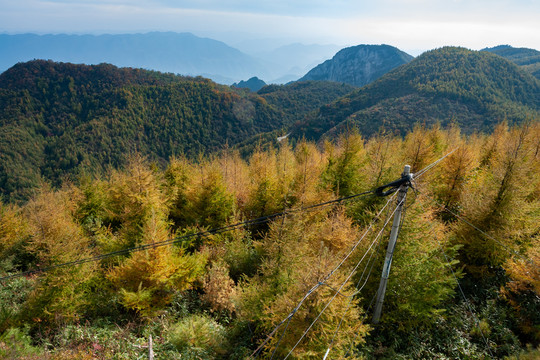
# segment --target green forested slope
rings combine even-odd
[[[411,62],[389,73],[377,81],[349,94],[333,103],[322,107],[294,129],[294,135],[317,139],[328,132],[332,133],[351,127],[358,127],[363,134],[368,136],[378,131],[381,127],[404,134],[416,123],[432,124],[438,122],[445,124],[452,122],[458,123],[465,132],[492,130],[495,124],[506,119],[511,123],[517,123],[530,119],[537,119],[540,109],[540,82],[511,62],[489,53],[472,51],[461,48],[448,47],[426,52]]]
[[[283,125],[284,115],[273,109],[260,97],[236,92],[202,78],[191,78],[127,68],[120,69],[110,65],[85,66],[41,61],[34,61],[14,66],[0,76],[0,124],[2,132],[0,139],[0,187],[4,194],[17,193],[15,197],[25,197],[28,188],[38,183],[41,176],[56,183],[85,166],[94,170],[117,165],[130,153],[137,152],[156,160],[165,159],[174,154],[196,155],[201,152],[217,150],[227,143],[233,144],[258,133],[270,131]]]
[[[534,49],[524,48],[515,48],[508,45],[501,45],[495,47],[482,49],[482,51],[490,52],[503,57],[515,63],[525,70],[533,74],[536,78],[540,79],[540,51]]]
[[[270,85],[265,87],[258,91],[258,94],[277,109],[282,110],[287,117],[287,123],[292,124],[303,119],[308,113],[341,97],[353,91],[357,87],[343,83],[338,83],[330,81],[299,81],[284,85]]]
[[[255,135],[286,127],[304,117],[306,113],[336,99],[352,90],[350,86],[324,82],[296,84],[284,86],[270,86],[261,91],[260,95],[237,91],[202,78],[190,78],[137,69],[119,68],[105,64],[89,66],[40,61],[19,64],[0,75],[0,190],[5,196],[23,200],[42,179],[57,185],[79,173],[83,169],[93,172],[102,170],[108,166],[117,167],[130,153],[139,153],[161,162],[173,155],[197,156],[200,152],[211,152],[251,139]]]

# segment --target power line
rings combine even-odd
[[[208,236],[234,230],[238,228],[264,223],[278,217],[299,212],[308,211],[321,207],[366,196],[375,193],[371,190],[360,193],[296,209],[288,210],[264,216],[258,218],[216,228],[176,237],[172,239],[146,244],[85,258],[50,266],[31,270],[5,276],[0,278],[0,282],[6,280],[18,277],[26,276],[37,273],[46,272],[59,268],[80,265],[90,262],[98,261],[115,256],[126,255],[133,252],[137,252],[174,244],[196,237]]]
[[[360,293],[363,289],[367,283],[369,279],[373,269],[375,261],[372,262],[373,255],[377,252],[381,241],[378,241],[376,246],[374,250],[373,250],[355,287],[356,291],[351,295],[349,300],[345,311],[341,318],[335,331],[334,332],[332,339],[329,345],[326,353],[323,359],[324,360],[326,359],[333,346],[334,342],[343,322],[344,322],[346,314],[347,314],[352,303],[354,296]],[[360,286],[365,273],[371,262],[371,265],[368,273],[362,285]],[[387,219],[392,215],[387,214]],[[365,316],[367,318],[367,311]],[[403,223],[403,217],[402,220]]]
[[[423,169],[416,174],[402,175],[402,178],[376,189],[376,194],[385,196],[396,190],[404,186],[410,186],[410,183],[416,178],[418,178],[442,161],[457,150],[456,148]],[[336,295],[335,295],[308,328],[289,353],[285,359],[289,356],[305,335],[322,314],[322,313],[330,304]],[[343,316],[339,324],[338,328],[335,333],[324,357],[326,359],[330,351],[337,332],[343,321]],[[403,198],[394,210],[394,214],[405,200],[405,198]],[[346,282],[359,265],[359,263],[345,281]],[[381,234],[389,220],[388,219],[378,236]],[[383,190],[388,187],[392,187],[392,189],[385,192]],[[401,228],[402,224],[402,220],[397,227]],[[348,303],[347,310],[350,304],[350,302]],[[407,165],[405,168],[407,172]],[[344,286],[345,282],[340,289]],[[367,283],[367,278],[365,283]]]
[[[294,350],[300,343],[314,325],[333,301],[337,295],[343,288],[355,272],[371,249],[390,221],[390,218],[388,218],[366,252],[341,285],[336,293],[319,313],[318,315],[312,322],[304,332],[300,338],[287,355],[283,360],[286,360]],[[398,208],[403,202],[403,199],[396,207],[392,213],[391,216],[396,212]]]
[[[250,356],[250,358],[254,358],[260,354],[260,352],[272,337],[279,329],[285,322],[289,323],[291,319],[306,299],[317,289],[322,285],[324,285],[329,278],[336,272],[350,256],[355,250],[371,229],[373,225],[377,219],[387,207],[396,195],[397,194],[393,194],[379,212],[374,217],[366,230],[362,235],[358,241],[354,244],[347,254],[338,265],[327,274],[324,279],[316,284],[309,290],[295,307],[289,314],[289,315],[276,325],[272,331],[268,334],[266,338],[259,346]]]
[[[480,323],[467,298],[451,265],[451,262],[448,257],[442,245],[437,236],[432,237],[436,240],[438,246],[444,257],[445,261],[444,265],[449,269],[454,279],[459,290],[459,292],[465,303],[470,312],[474,318],[479,330],[484,342],[485,342],[487,349],[493,359],[493,355],[491,352],[489,344],[480,326]],[[430,233],[433,228],[435,224],[431,224],[430,228],[426,233]],[[422,208],[424,208],[422,204]]]
[[[435,166],[440,162],[450,155],[456,151],[459,147],[457,147],[445,155],[434,162],[427,166],[421,170],[414,174],[414,178],[418,178]]]
[[[482,234],[489,239],[497,243],[503,247],[506,251],[519,257],[527,262],[536,266],[538,266],[533,260],[526,257],[514,250],[509,248],[501,241],[490,235],[481,229],[479,228],[463,217],[451,210],[446,206],[438,201],[433,199],[437,204],[441,206],[443,210],[444,210],[465,223]]]

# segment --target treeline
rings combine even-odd
[[[174,158],[163,168],[135,154],[120,170],[111,170],[100,177],[84,176],[55,190],[44,184],[25,205],[2,204],[0,213],[0,357],[23,359],[83,359],[100,358],[131,359],[143,356],[145,350],[138,348],[152,335],[157,359],[243,359],[264,344],[258,358],[284,358],[290,350],[294,359],[322,358],[331,345],[330,357],[405,359],[432,358],[501,358],[525,351],[533,358],[540,340],[540,231],[540,127],[537,123],[515,128],[500,124],[493,134],[464,137],[457,128],[417,128],[404,138],[381,135],[366,140],[354,132],[322,146],[300,141],[294,148],[283,142],[276,149],[255,151],[246,161],[233,151],[194,162],[181,157]],[[381,230],[396,201],[370,195],[325,206],[310,206],[370,190],[399,178],[405,163],[416,173],[452,151],[449,156],[416,179],[410,192],[387,289],[381,324],[371,325],[372,300],[377,290],[389,229]],[[233,229],[227,226],[285,211],[289,213]],[[308,296],[277,332],[271,332]],[[338,267],[361,237],[355,251]],[[37,269],[46,271],[8,277]],[[319,281],[325,284],[310,292]],[[388,207],[376,218],[386,202]]]

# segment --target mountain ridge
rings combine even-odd
[[[412,60],[412,56],[394,47],[387,45],[358,45],[345,48],[336,53],[332,58],[315,67],[302,77],[298,81],[315,80],[323,80],[347,83],[354,86],[361,87],[377,79],[389,71]]]
[[[391,71],[378,80],[343,97],[311,114],[293,129],[293,136],[304,136],[310,139],[320,139],[323,135],[338,132],[349,127],[356,127],[366,136],[376,133],[382,127],[390,131],[396,131],[403,134],[419,121],[429,124],[440,122],[444,125],[455,120],[465,132],[493,129],[494,124],[507,118],[512,122],[523,122],[529,117],[537,117],[540,112],[540,82],[513,63],[497,55],[453,47],[445,47],[424,53],[409,63]]]
[[[495,54],[503,57],[515,63],[534,76],[538,79],[540,79],[540,51],[534,49],[526,48],[516,48],[509,45],[501,45],[490,48],[485,48],[481,50]]]
[[[109,63],[119,67],[129,67],[142,68],[190,76],[203,76],[230,82],[260,74],[264,75],[265,69],[260,61],[220,41],[196,36],[191,33],[151,32],[139,34],[70,35],[66,34],[52,35],[21,34],[15,35],[0,34],[0,50],[4,54],[0,60],[0,71],[7,69],[16,63],[39,59],[90,65]]]

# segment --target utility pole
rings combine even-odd
[[[407,191],[410,185],[410,181],[412,180],[412,176],[409,165],[405,165],[401,180],[391,183],[392,184],[399,182],[400,184],[398,189],[397,202],[397,208],[394,214],[393,222],[386,254],[376,301],[375,308],[372,320],[372,324],[377,324],[380,319],[387,283],[389,276],[392,259],[393,254],[399,230],[403,207],[405,202]]]

